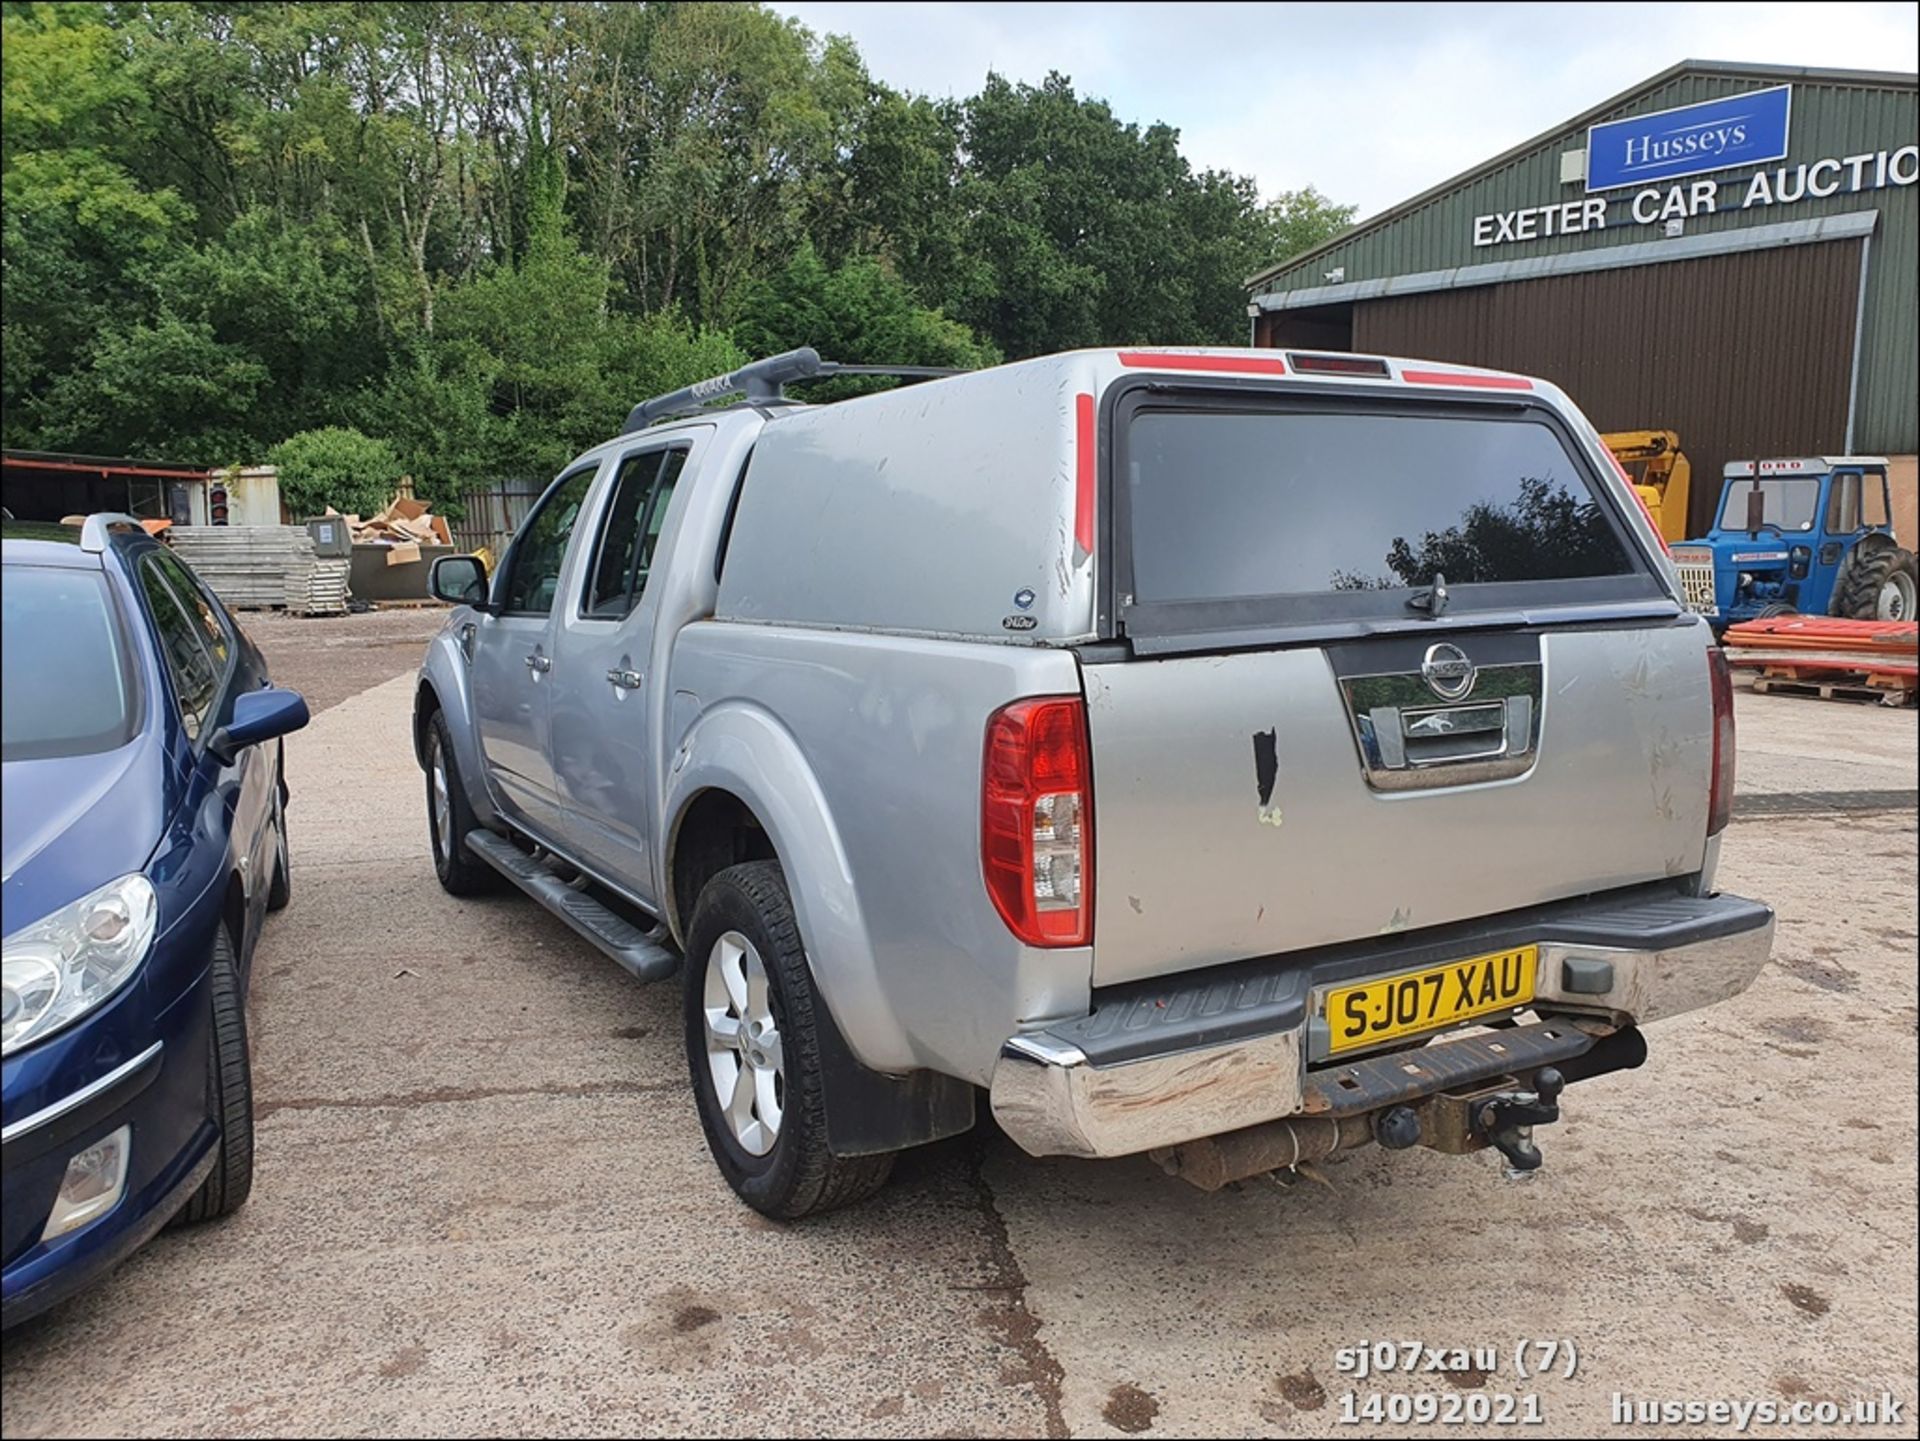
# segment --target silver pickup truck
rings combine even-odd
[[[1593,428],[1553,385],[1519,376],[1366,356],[1158,348],[1075,352],[808,406],[784,389],[839,369],[803,349],[649,402],[551,483],[490,576],[469,556],[436,563],[433,593],[457,604],[420,673],[414,727],[439,878],[457,896],[509,880],[642,979],[683,975],[686,1050],[700,1117],[718,1167],[748,1205],[786,1219],[853,1202],[882,1185],[896,1151],[969,1129],[982,1091],[1003,1131],[1033,1155],[1137,1155],[1209,1189],[1361,1144],[1500,1151],[1516,1176],[1541,1164],[1534,1128],[1557,1119],[1564,1085],[1643,1062],[1642,1025],[1740,993],[1769,954],[1772,911],[1712,888],[1733,789],[1733,719],[1727,666]]]

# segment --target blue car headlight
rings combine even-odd
[[[0,946],[0,1054],[8,1055],[69,1025],[107,1000],[129,980],[150,948],[157,925],[157,897],[147,877],[137,873],[117,879],[5,939]]]

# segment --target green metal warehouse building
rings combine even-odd
[[[1541,375],[1564,387],[1602,430],[1674,429],[1694,466],[1691,531],[1707,527],[1726,460],[1798,454],[1876,453],[1894,457],[1896,526],[1915,545],[1915,452],[1920,449],[1920,91],[1916,75],[1685,61],[1552,130],[1251,279],[1250,313],[1255,345],[1369,352],[1477,364]]]

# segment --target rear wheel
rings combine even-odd
[[[1916,562],[1912,552],[1882,544],[1870,552],[1863,553],[1857,549],[1850,557],[1839,585],[1837,613],[1846,618],[1876,620],[1913,621],[1920,610],[1916,605]]]
[[[249,1198],[253,1173],[253,1119],[249,1048],[243,995],[233,944],[223,924],[217,928],[210,973],[211,1005],[207,1067],[207,1110],[220,1131],[214,1168],[175,1218],[182,1224],[195,1224],[233,1213]]]
[[[856,1203],[878,1191],[892,1170],[893,1154],[838,1157],[828,1147],[817,1017],[819,1006],[783,874],[777,861],[753,861],[723,870],[702,889],[689,927],[685,971],[685,1037],[692,1083],[710,1151],[726,1180],[746,1203],[771,1218],[791,1220]]]
[[[497,890],[501,878],[498,873],[470,853],[463,838],[478,824],[466,797],[443,712],[436,710],[429,723],[426,751],[426,788],[430,838],[437,877],[448,894],[465,897]]]

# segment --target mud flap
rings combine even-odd
[[[975,1087],[966,1081],[924,1069],[899,1076],[873,1071],[856,1060],[828,1008],[823,1004],[815,1006],[829,1149],[835,1156],[855,1156],[894,1152],[969,1131],[975,1123]]]

